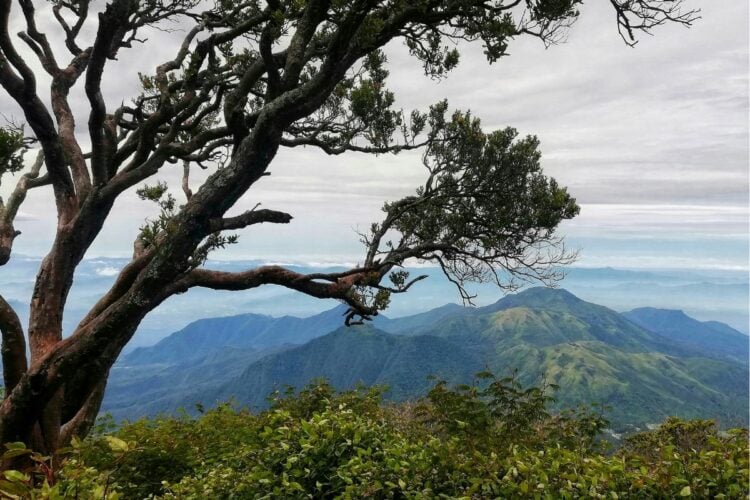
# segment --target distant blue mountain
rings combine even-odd
[[[639,308],[622,314],[629,320],[646,329],[682,345],[693,347],[704,353],[709,353],[747,364],[750,352],[750,337],[745,335],[723,323],[714,321],[704,322],[693,319],[680,310],[669,310],[650,308]]]
[[[214,355],[226,348],[240,349],[263,350],[288,344],[293,345],[304,344],[312,339],[334,330],[343,324],[343,315],[348,308],[342,305],[325,312],[305,318],[286,316],[277,318],[264,315],[248,314],[199,320],[163,339],[153,346],[137,348],[123,358],[121,365],[166,364],[180,364]]]

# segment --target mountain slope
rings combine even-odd
[[[457,315],[416,331],[415,334],[429,333],[454,342],[461,342],[485,347],[483,362],[498,374],[516,369],[521,380],[527,384],[538,383],[542,377],[560,386],[557,396],[559,407],[568,407],[583,403],[600,402],[613,406],[612,420],[618,425],[653,423],[669,413],[689,417],[716,417],[725,423],[746,421],[748,404],[747,367],[700,346],[664,337],[636,325],[610,309],[583,301],[566,291],[535,288],[504,298],[493,305],[478,309],[472,315]]]
[[[538,383],[541,376],[559,386],[556,406],[560,408],[598,402],[611,406],[611,419],[616,426],[626,428],[630,424],[638,426],[659,421],[670,414],[689,418],[717,418],[723,426],[747,421],[747,372],[741,365],[702,358],[679,358],[656,352],[627,352],[598,341],[580,341],[540,347],[521,342],[506,350],[498,350],[489,362],[490,367],[497,372],[515,368],[520,379],[527,384]],[[713,377],[706,372],[705,367],[713,369]]]
[[[369,326],[362,326],[353,328],[342,328],[300,347],[262,359],[251,365],[238,377],[218,390],[218,401],[234,395],[240,402],[261,407],[265,397],[271,390],[281,387],[281,382],[300,388],[316,377],[325,377],[336,387],[349,388],[359,383],[367,385],[387,385],[389,389],[388,396],[395,400],[402,400],[425,392],[432,384],[426,377],[433,375],[453,380],[467,381],[481,364],[480,357],[469,350],[445,340],[428,336],[412,337],[395,336]]]
[[[650,308],[639,308],[622,314],[634,323],[642,327],[674,342],[693,347],[710,356],[718,356],[743,363],[748,363],[748,359],[750,338],[725,324],[713,321],[709,322],[701,322],[690,317],[680,310],[669,310]]]
[[[427,376],[434,375],[457,381],[467,381],[482,367],[481,358],[478,354],[446,340],[429,336],[411,337],[391,335],[368,325],[340,329],[302,345],[266,356],[217,383],[202,384],[191,388],[150,395],[138,403],[137,410],[141,414],[153,414],[182,407],[190,409],[197,403],[211,405],[232,399],[240,404],[260,409],[267,405],[267,396],[275,390],[282,390],[289,385],[300,388],[316,378],[325,377],[338,389],[352,388],[359,383],[367,385],[387,385],[389,399],[401,400],[425,393],[432,384]],[[127,406],[107,407],[117,418],[135,417],[135,405]]]
[[[178,364],[198,360],[217,353],[228,347],[233,348],[263,350],[288,344],[301,344],[340,327],[343,322],[342,314],[346,310],[346,306],[340,306],[307,318],[285,316],[277,318],[258,314],[248,314],[199,320],[163,339],[153,346],[139,348],[124,357],[121,364],[126,366],[151,364]]]
[[[431,325],[427,325],[411,330],[411,334],[430,334],[445,337],[462,335],[468,331],[497,343],[502,347],[511,347],[520,341],[539,347],[574,341],[601,341],[608,345],[633,352],[657,352],[679,356],[699,356],[703,353],[694,347],[663,338],[633,323],[615,311],[580,299],[566,290],[536,287],[505,297],[494,304],[473,310],[471,314],[455,314]]]
[[[176,364],[125,365],[121,363],[116,364],[111,370],[103,403],[104,411],[111,413],[118,419],[135,419],[148,414],[153,414],[164,411],[172,411],[184,405],[183,400],[185,395],[200,393],[205,388],[210,390],[241,374],[252,363],[266,356],[283,351],[288,345],[264,350],[247,349],[228,347],[200,359],[192,359]],[[153,405],[157,400],[159,405]]]

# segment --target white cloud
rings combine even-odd
[[[96,268],[95,273],[99,276],[106,277],[110,277],[118,275],[120,271],[118,268],[110,266]]]

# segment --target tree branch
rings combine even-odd
[[[27,370],[26,345],[22,326],[17,314],[6,300],[0,294],[0,332],[2,335],[2,346],[1,350],[3,366],[3,375],[5,391],[5,396],[7,397]]]
[[[309,279],[308,275],[300,273],[278,266],[263,266],[258,268],[242,272],[226,272],[203,269],[194,269],[165,289],[164,296],[170,296],[177,293],[182,293],[193,287],[201,287],[219,290],[246,290],[269,284],[273,284],[292,289],[313,297],[324,299],[337,299],[347,303],[356,314],[367,317],[379,314],[377,309],[364,303],[355,291],[355,287],[360,286],[372,280],[372,274],[360,272],[337,279],[333,282],[325,283]],[[347,324],[352,319],[348,317]]]
[[[330,4],[330,0],[312,0],[307,2],[304,14],[297,24],[297,28],[289,44],[287,51],[287,56],[282,79],[280,84],[282,89],[289,89],[294,87],[298,82],[300,74],[306,62],[305,56],[307,52],[307,48],[321,22],[325,19]]]
[[[10,38],[9,29],[9,22],[12,0],[0,0],[0,49],[7,60],[20,74],[23,81],[23,89],[24,97],[28,98],[36,94],[36,78],[32,69],[26,63],[16,50]],[[5,69],[5,63],[2,68]]]
[[[89,4],[89,0],[81,0],[75,3],[78,5],[75,11],[70,4],[66,5],[63,1],[53,6],[53,14],[65,33],[66,34],[65,43],[68,49],[74,56],[78,56],[82,51],[75,41],[88,16]],[[63,6],[69,7],[76,15],[77,19],[74,25],[70,27],[62,16],[60,12]]]
[[[10,258],[14,239],[22,233],[14,228],[14,221],[18,211],[26,196],[29,189],[50,184],[50,180],[48,176],[39,177],[40,171],[44,163],[44,152],[40,150],[29,172],[22,175],[6,204],[0,197],[0,266],[6,264]]]
[[[424,141],[413,144],[399,144],[384,146],[360,146],[353,144],[336,145],[317,138],[303,136],[294,138],[283,138],[280,145],[292,148],[302,146],[310,146],[319,148],[328,155],[339,155],[348,152],[356,152],[370,154],[383,154],[420,149],[427,145],[430,141]]]
[[[253,209],[238,216],[219,219],[215,219],[210,222],[211,232],[216,232],[224,230],[231,230],[244,228],[254,224],[265,223],[271,223],[286,224],[290,222],[293,218],[290,214],[283,212],[265,209]]]
[[[64,221],[69,220],[75,208],[76,199],[74,186],[66,165],[65,156],[60,145],[53,121],[46,107],[36,94],[36,79],[33,72],[16,51],[10,39],[8,28],[11,4],[11,0],[0,0],[0,84],[21,107],[28,123],[39,141],[44,151],[47,168],[54,189],[58,216]],[[11,68],[11,64],[21,75],[20,79]]]
[[[79,409],[75,415],[61,427],[59,441],[64,446],[71,442],[73,436],[86,436],[94,425],[105,393],[107,377],[106,374],[95,386]]]
[[[625,43],[631,47],[637,44],[636,32],[651,34],[652,29],[670,22],[689,27],[700,18],[698,9],[682,10],[683,0],[609,0],[616,13],[618,32]]]
[[[54,76],[59,70],[54,54],[45,34],[38,31],[35,21],[35,10],[31,0],[19,0],[27,25],[27,33],[19,35],[37,54],[43,66],[50,75]]]
[[[88,121],[88,126],[91,143],[91,165],[95,185],[99,186],[108,180],[108,170],[105,160],[105,148],[104,125],[106,109],[100,86],[105,63],[108,58],[114,58],[123,40],[129,25],[129,18],[133,13],[134,3],[128,0],[115,0],[108,5],[103,13],[99,14],[99,25],[85,78],[85,89],[91,108]]]

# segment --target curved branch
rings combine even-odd
[[[210,222],[212,232],[245,228],[251,225],[262,223],[275,223],[286,224],[290,222],[293,217],[287,213],[279,211],[264,209],[257,210],[253,209],[238,216],[219,219],[215,219]]]
[[[29,189],[50,184],[49,176],[39,176],[41,168],[44,163],[44,152],[40,150],[34,163],[30,171],[22,175],[6,204],[0,197],[0,265],[6,264],[10,258],[14,239],[22,233],[16,230],[13,224],[18,211],[26,196]]]
[[[9,29],[9,23],[12,0],[0,0],[0,49],[7,60],[20,74],[23,81],[23,92],[25,97],[30,97],[36,94],[36,78],[33,71],[18,53],[15,48],[10,38]],[[5,66],[0,59],[0,63],[4,68]]]
[[[376,154],[397,153],[403,151],[408,151],[422,148],[429,144],[429,140],[413,144],[400,144],[385,146],[360,146],[353,144],[337,145],[333,145],[323,140],[311,137],[298,137],[294,138],[283,138],[280,145],[292,148],[302,146],[310,146],[319,148],[328,155],[339,155],[348,152],[355,152],[371,154]]]
[[[38,139],[46,156],[47,167],[54,190],[58,215],[65,221],[69,220],[74,209],[76,200],[74,185],[66,165],[65,156],[58,141],[58,135],[49,111],[36,93],[36,78],[33,72],[16,50],[11,41],[9,34],[10,0],[0,0],[0,84],[23,110],[26,120]],[[21,74],[20,78],[12,68],[16,69]]]
[[[282,77],[281,84],[281,89],[289,89],[296,85],[299,79],[300,74],[304,66],[307,61],[305,57],[308,47],[319,25],[325,18],[330,4],[330,0],[312,0],[307,2],[304,14],[298,23],[295,33],[290,42],[288,50],[288,54]],[[265,54],[262,58],[266,59]]]
[[[71,441],[73,437],[80,436],[86,436],[94,425],[105,394],[107,376],[105,375],[93,388],[75,415],[61,427],[59,440],[61,446],[67,446]]]
[[[101,82],[105,63],[108,58],[114,58],[126,34],[126,30],[129,26],[128,19],[137,5],[128,0],[114,0],[99,16],[99,25],[85,78],[85,90],[90,104],[91,110],[89,115],[88,126],[91,143],[91,166],[95,184],[99,185],[108,179],[108,171],[105,161],[105,146],[104,125],[106,114],[106,106],[101,91]]]
[[[346,315],[346,325],[355,324],[353,317],[358,316],[366,320],[378,314],[378,304],[370,304],[366,296],[361,293],[363,289],[369,287],[388,293],[404,293],[416,283],[428,277],[424,275],[419,276],[406,283],[391,287],[379,284],[383,277],[395,264],[387,262],[372,267],[364,268],[355,268],[339,273],[320,273],[304,274],[279,266],[264,266],[242,272],[227,272],[200,268],[191,271],[165,288],[163,298],[186,291],[195,287],[200,287],[218,290],[246,290],[269,284],[282,286],[316,298],[340,300],[349,305],[350,309]]]
[[[54,76],[59,70],[54,54],[45,34],[38,31],[35,20],[35,10],[31,0],[19,0],[27,25],[27,32],[18,35],[35,51],[39,57],[42,66],[46,69],[49,74]]]
[[[67,48],[74,56],[78,56],[82,51],[75,41],[88,16],[89,0],[81,0],[76,2],[77,10],[70,5],[66,5],[62,2],[55,5],[52,10],[54,16],[62,28],[66,35],[65,42]],[[71,9],[78,17],[76,22],[71,28],[67,23],[60,12],[64,5]]]
[[[198,287],[209,288],[217,290],[246,290],[269,284],[277,285],[301,292],[316,298],[327,299],[337,299],[346,303],[359,315],[366,317],[378,315],[377,309],[364,303],[354,291],[356,287],[366,285],[375,277],[380,278],[376,273],[358,272],[324,283],[310,279],[311,276],[300,273],[278,266],[263,266],[258,268],[242,272],[227,272],[204,269],[195,269],[165,288],[165,297],[184,292],[191,288]]]
[[[87,49],[76,56],[66,69],[55,73],[51,89],[51,99],[52,109],[58,124],[60,143],[64,149],[67,160],[69,164],[79,203],[84,202],[90,192],[92,185],[87,165],[75,132],[75,121],[74,114],[68,102],[68,95],[70,90],[76,83],[88,64],[91,51]]]

